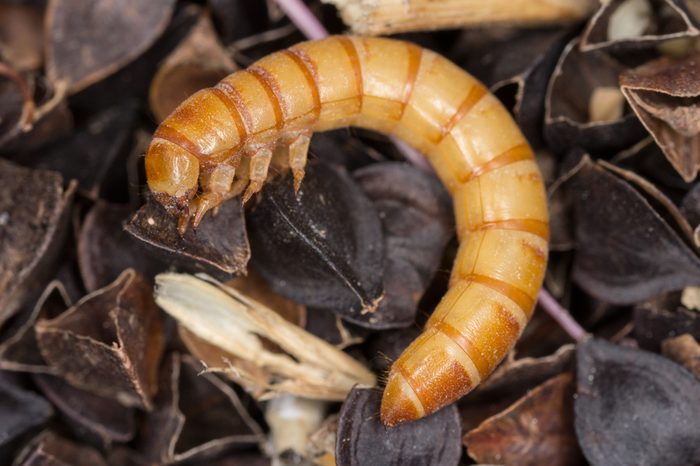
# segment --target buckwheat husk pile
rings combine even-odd
[[[700,2],[693,0],[612,0],[533,20],[492,9],[454,29],[427,30],[454,24],[424,12],[420,24],[393,35],[439,52],[483,81],[507,106],[533,146],[548,188],[552,232],[545,290],[567,311],[538,308],[513,352],[479,388],[460,401],[420,421],[388,430],[378,420],[382,385],[392,361],[414,339],[446,289],[456,245],[451,199],[434,174],[410,164],[388,138],[364,130],[346,129],[314,135],[301,195],[294,195],[290,174],[275,171],[261,193],[244,206],[237,197],[181,237],[174,218],[148,196],[142,158],[157,124],[185,97],[268,54],[306,39],[274,1],[222,0],[0,0],[0,464],[21,466],[270,465],[315,464],[324,465],[700,465],[700,111]],[[337,7],[314,0],[305,3],[330,33],[391,28],[390,23],[344,24]],[[583,337],[553,319],[568,311]],[[468,8],[488,8],[489,1],[464,0]],[[363,16],[342,11],[345,21],[363,21]],[[370,1],[335,2],[371,9]],[[380,303],[368,313],[366,303]]]

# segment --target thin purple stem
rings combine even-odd
[[[587,335],[587,333],[571,315],[567,309],[560,305],[554,297],[544,288],[542,288],[538,295],[538,301],[541,306],[562,328],[568,335],[576,341],[582,341]]]
[[[302,0],[275,0],[279,6],[304,35],[310,39],[320,39],[328,36],[328,32],[321,23],[304,3]]]
[[[393,143],[406,160],[418,168],[422,170],[430,173],[434,172],[433,167],[422,154],[398,138],[392,136],[391,139]]]

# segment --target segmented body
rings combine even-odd
[[[166,207],[179,214],[185,226],[192,215],[196,224],[203,213],[247,186],[247,196],[258,190],[265,178],[270,152],[274,146],[289,147],[289,160],[298,182],[302,179],[309,133],[353,125],[395,135],[425,154],[453,197],[459,246],[448,290],[421,334],[393,364],[386,387],[380,415],[387,425],[418,419],[456,400],[477,386],[498,364],[514,344],[531,315],[544,274],[548,252],[548,216],[543,182],[529,145],[503,106],[474,78],[440,55],[406,42],[379,38],[337,36],[303,43],[265,57],[246,70],[235,72],[213,87],[194,94],[169,116],[158,129],[146,160],[149,185]],[[212,201],[203,206],[199,198],[192,199],[198,178],[205,197],[212,192]]]

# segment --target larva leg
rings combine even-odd
[[[289,164],[293,174],[294,182],[294,188],[295,192],[299,190],[300,186],[305,174],[305,168],[307,161],[307,157],[311,138],[309,133],[302,133],[289,144]]]
[[[227,200],[234,197],[241,193],[234,193],[233,189],[235,177],[239,172],[238,168],[240,165],[242,157],[240,153],[237,153],[226,161],[225,164],[233,168],[232,172],[227,172],[227,176],[225,180],[222,179],[220,183],[221,186],[228,186],[228,190],[225,192],[223,200],[212,209],[212,215],[214,216],[218,215],[221,204]],[[231,176],[231,179],[229,180],[228,176]]]
[[[184,236],[187,230],[190,220],[190,211],[188,206],[182,210],[182,213],[178,216],[177,227],[178,231],[181,236]]]
[[[269,167],[272,157],[272,151],[270,147],[265,147],[258,150],[250,159],[249,165],[250,177],[249,175],[250,182],[247,187],[243,196],[243,203],[247,202],[251,197],[261,189],[267,177]]]
[[[210,171],[201,175],[200,180],[204,192],[198,197],[192,201],[190,208],[193,218],[192,222],[195,229],[199,224],[208,210],[217,208],[221,203],[230,198],[231,189],[236,171],[235,167],[227,163],[223,163],[216,166]]]

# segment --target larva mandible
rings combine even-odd
[[[515,343],[531,314],[544,274],[548,252],[548,215],[543,181],[530,147],[505,108],[477,80],[442,56],[410,43],[382,38],[338,36],[302,43],[262,58],[250,67],[227,76],[214,87],[197,92],[180,105],[157,129],[145,159],[148,185],[158,200],[172,213],[179,216],[181,229],[200,223],[203,215],[229,198],[244,192],[244,200],[262,188],[274,150],[285,153],[297,187],[302,181],[311,132],[353,125],[397,136],[425,154],[453,197],[459,246],[448,290],[429,320],[424,331],[392,365],[383,397],[380,419],[388,426],[420,418],[464,396],[488,376]]]

